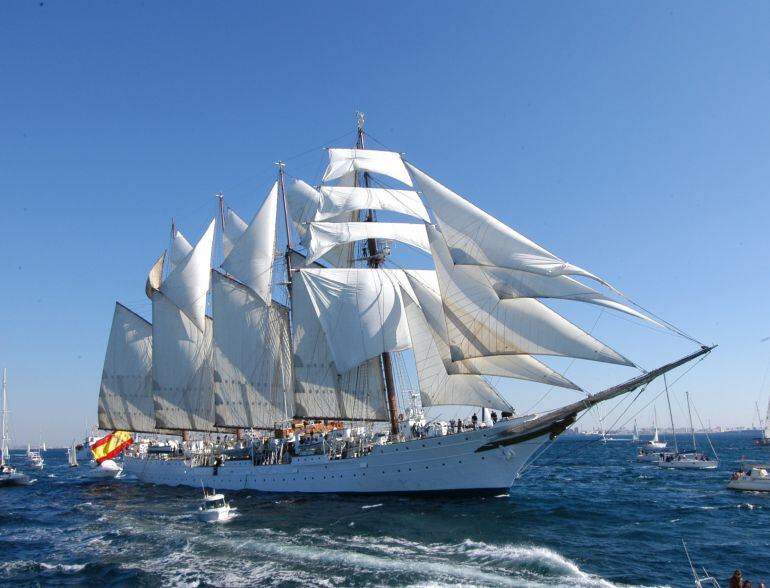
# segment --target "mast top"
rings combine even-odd
[[[356,110],[357,130],[360,134],[361,132],[362,134],[365,121],[365,113]]]

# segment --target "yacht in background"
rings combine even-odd
[[[8,443],[9,438],[7,416],[8,412],[7,407],[7,383],[6,370],[3,368],[2,395],[2,411],[0,419],[0,487],[7,486],[13,486],[28,485],[31,479],[25,474],[16,471],[16,469],[9,464],[10,454]]]

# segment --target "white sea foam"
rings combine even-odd
[[[365,505],[360,508],[364,510],[381,507],[384,505],[382,503],[378,503],[378,504],[369,505]]]

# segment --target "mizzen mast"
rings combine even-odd
[[[392,435],[397,435],[399,431],[398,408],[393,372],[391,353],[386,351],[381,354],[381,360],[384,377],[389,416]],[[379,268],[386,257],[379,252],[376,239],[371,236],[367,241],[367,256],[368,266],[373,269]],[[365,118],[364,113],[357,111],[357,134],[356,149],[365,149],[365,135],[363,129]],[[370,188],[369,172],[363,172],[362,177],[363,187]],[[374,210],[369,208],[366,217],[366,222],[376,222]],[[356,174],[354,186],[358,184],[358,174]]]

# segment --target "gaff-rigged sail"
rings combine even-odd
[[[268,305],[248,287],[213,270],[212,275],[212,304],[214,311],[214,369],[215,425],[225,427],[254,428],[271,428],[293,416],[294,408],[288,308],[274,302]]]
[[[151,373],[152,363],[152,329],[151,324],[121,304],[117,303],[115,309],[103,367],[98,404],[98,420],[99,428],[107,430],[125,430],[147,432],[154,432],[156,428],[153,402]]]
[[[152,344],[153,355],[152,374],[155,419],[158,428],[200,431],[215,430],[212,354],[213,325],[210,318],[206,317],[204,330],[200,330],[194,322],[161,292],[156,292],[153,297]]]

